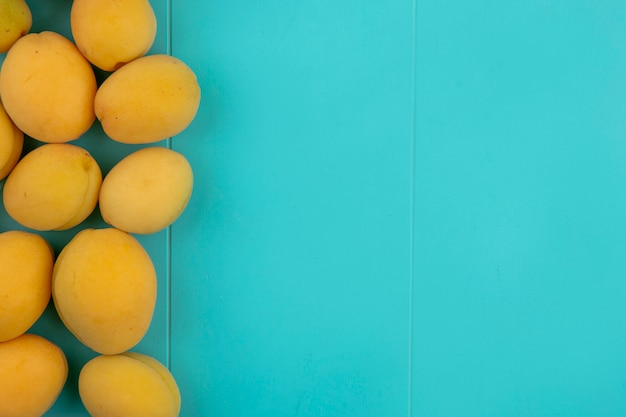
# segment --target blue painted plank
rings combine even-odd
[[[204,91],[199,116],[187,131],[171,141],[173,148],[188,155],[196,171],[196,189],[186,213],[172,229],[172,331],[171,366],[181,385],[184,416],[400,416],[408,413],[411,183],[413,14],[411,1],[264,1],[207,2],[192,0],[172,3],[172,52],[197,71]]]
[[[417,11],[417,81],[415,183],[413,366],[412,411],[414,416],[445,417],[522,416],[526,417],[583,416],[607,417],[626,414],[626,312],[626,256],[626,124],[626,52],[623,41],[626,34],[626,5],[620,1],[480,1],[466,2],[419,0]]]

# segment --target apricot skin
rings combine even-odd
[[[82,401],[92,417],[114,417],[118,416],[133,417],[175,417],[179,415],[181,403],[180,393],[174,378],[167,368],[155,359],[149,356],[135,352],[128,352],[123,354],[99,356],[88,362],[83,368],[79,376],[79,393]]]
[[[60,394],[67,379],[68,371],[68,364],[64,353],[59,347],[42,337],[34,334],[26,333],[12,340],[0,343],[0,417],[41,417],[50,409]]]
[[[105,222],[126,232],[141,234],[149,234],[157,232],[171,225],[183,212],[191,195],[193,186],[193,173],[190,164],[183,155],[167,148],[154,146],[141,149],[130,154],[115,165],[103,180],[99,198],[100,211]]]
[[[20,160],[8,176],[3,191],[3,200],[6,211],[15,221],[28,228],[40,231],[65,230],[77,225],[89,216],[96,206],[102,180],[102,173],[95,159],[83,148],[69,144],[45,144],[31,151]]]
[[[115,354],[125,352],[140,342],[150,326],[156,302],[156,271],[148,254],[138,241],[129,234],[114,228],[85,229],[77,233],[74,237],[61,251],[54,266],[52,278],[52,296],[56,310],[65,325],[79,341],[96,352],[103,354]]]
[[[53,251],[48,243],[42,236],[28,232],[15,230],[0,233],[0,342],[7,341],[23,334],[32,326],[43,313],[49,302],[51,295],[51,278],[54,259]]]
[[[0,180],[5,179],[17,163],[23,150],[24,138],[23,132],[13,123],[4,109],[0,101]]]
[[[25,0],[4,0],[0,2],[0,28],[3,28],[0,32],[0,53],[4,53],[8,51],[13,44],[22,36],[29,32],[32,26],[32,14],[30,9]]]
[[[176,135],[186,129],[196,116],[200,100],[200,88],[195,73],[182,61],[169,55],[155,54],[139,58],[123,66],[106,79],[99,88],[96,94],[94,106],[96,116],[101,123],[106,134],[113,140],[128,144],[142,144],[153,143]]]
[[[106,71],[114,71],[126,63],[146,54],[154,42],[157,28],[157,21],[153,8],[148,0],[73,0],[70,16],[72,34],[77,46],[83,55],[95,66]]]
[[[0,95],[6,111],[21,131],[33,138],[46,143],[62,143],[77,139],[90,128],[95,119],[93,102],[97,88],[96,78],[92,67],[72,42],[56,32],[46,31],[39,33],[30,33],[18,39],[8,52],[0,70]]]

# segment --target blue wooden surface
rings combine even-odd
[[[154,52],[168,52],[186,61],[197,73],[204,95],[197,119],[184,133],[162,144],[186,154],[195,170],[195,190],[186,212],[169,231],[141,239],[157,263],[160,289],[155,319],[147,338],[136,349],[153,355],[171,367],[183,393],[182,417],[347,416],[481,417],[490,416],[614,416],[626,414],[626,47],[626,3],[616,1],[365,0],[261,1],[152,0],[160,23]],[[93,354],[78,345],[62,327],[51,310],[33,328],[63,346],[71,358],[70,381],[50,416],[85,416],[74,390],[79,366]],[[49,25],[64,29],[71,0],[29,1],[38,17],[34,29]],[[100,158],[105,172],[130,149],[105,142],[97,125],[82,142]],[[58,249],[71,236],[71,232],[47,235]],[[86,224],[99,226],[97,212]],[[4,217],[0,224],[5,229],[15,226]]]
[[[186,214],[172,229],[172,370],[178,375],[184,398],[184,416],[406,416],[408,399],[412,110],[412,5],[410,1],[315,1],[311,2],[259,1],[208,2],[199,0],[174,3],[172,18],[172,52],[197,68],[205,84],[200,120],[173,142],[173,148],[188,155],[197,170],[197,188]]]
[[[626,112],[626,3],[619,1],[417,1],[415,202],[413,316],[413,364],[412,409],[414,416],[525,416],[609,417],[626,414]]]

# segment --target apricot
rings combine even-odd
[[[87,362],[80,372],[78,384],[80,397],[86,409],[92,417],[114,417],[118,416],[131,417],[175,417],[179,415],[181,404],[181,396],[174,377],[166,367],[154,358],[143,354],[132,352],[128,352],[117,355],[99,356]]]
[[[37,320],[43,313],[50,300],[51,294],[51,278],[54,259],[51,247],[43,237],[33,233],[22,231],[7,231],[0,234],[0,342],[12,339],[26,332]]]
[[[7,113],[22,132],[33,138],[43,142],[52,143],[67,142],[78,138],[89,129],[95,119],[93,103],[97,87],[94,71],[89,63],[70,40],[55,32],[45,31],[40,33],[30,33],[17,40],[7,54],[0,70],[0,95]]]
[[[26,34],[30,31],[32,24],[32,13],[27,3],[23,0],[4,0],[0,2],[0,29],[0,53],[7,52],[14,43],[22,36]]]
[[[85,229],[76,234],[72,240],[63,248],[55,263],[52,278],[52,296],[56,310],[64,324],[79,341],[96,352],[103,354],[114,354],[123,352],[132,348],[141,340],[149,328],[155,308],[157,283],[155,269],[149,255],[138,241],[129,234],[114,228]]]
[[[106,71],[114,71],[126,63],[146,54],[154,42],[157,26],[157,21],[153,8],[148,0],[73,0],[70,16],[71,29],[75,43],[83,55],[95,66]]]
[[[58,346],[43,337],[33,334],[26,333],[14,339],[0,343],[0,417],[41,417],[52,407],[62,390],[68,376],[68,364],[64,353]]]
[[[193,173],[190,164],[182,154],[164,147],[147,147],[131,153],[115,165],[103,180],[99,198],[99,206],[103,219],[112,226],[131,233],[144,234],[154,233],[172,224],[184,210],[191,195],[193,186]]]
[[[24,141],[24,135],[11,120],[0,102],[0,180],[4,179],[14,167],[17,163],[22,153]]]
[[[40,231],[55,230],[65,230],[80,224],[95,209],[102,180],[102,173],[95,159],[83,148],[70,144],[45,144],[34,149],[24,156],[17,164],[6,179],[3,192],[3,199],[6,211],[15,221],[28,228]]]
[[[95,113],[105,132],[110,138],[121,143],[134,144],[153,143],[178,134],[188,127],[195,117],[199,106],[201,92],[195,73],[182,61],[169,55],[157,54],[140,57],[116,70],[100,85],[95,97]]]

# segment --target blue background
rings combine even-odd
[[[195,190],[187,210],[168,231],[140,238],[155,260],[159,276],[159,298],[151,331],[135,350],[153,355],[169,366],[181,387],[183,417],[306,416],[534,417],[577,416],[610,417],[626,414],[626,5],[621,1],[542,0],[472,1],[428,0],[254,1],[152,0],[160,22],[154,52],[172,53],[195,69],[204,94],[198,115],[187,131],[161,144],[186,154],[195,170]],[[49,416],[85,416],[74,388],[79,367],[93,354],[76,343],[50,309],[32,329],[62,345],[71,361],[68,385]],[[36,30],[69,28],[69,0],[32,1]],[[91,150],[106,171],[132,148],[109,143],[96,125],[79,143]],[[59,249],[74,231],[46,235]],[[101,225],[97,212],[85,225]],[[0,226],[9,229],[12,222],[3,218]]]

